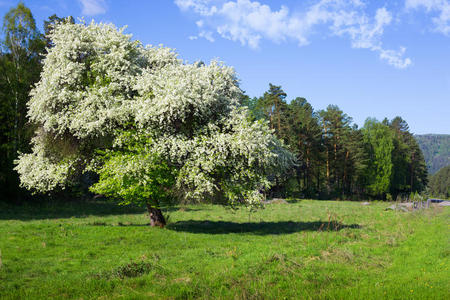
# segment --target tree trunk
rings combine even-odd
[[[310,154],[309,147],[307,147],[306,152],[307,155],[306,160],[306,186],[308,190],[310,186]]]
[[[149,214],[150,222],[150,226],[155,227],[155,226],[159,226],[161,228],[165,227],[166,223],[166,221],[160,209],[153,207],[149,204],[147,202],[147,210]]]
[[[415,156],[413,152],[411,159],[410,177],[410,193],[414,192],[413,191],[414,174],[414,170]]]
[[[347,149],[344,162],[343,178],[342,180],[343,190],[349,190],[349,184],[347,182],[347,162],[349,159],[349,152]]]
[[[329,155],[329,151],[327,147],[326,156],[326,180],[327,192],[330,193],[330,170]]]
[[[280,138],[281,136],[281,125],[280,114],[280,110],[279,106],[277,102],[275,102],[275,106],[277,115],[278,118],[277,119],[278,132]]]
[[[330,171],[329,154],[329,149],[327,145],[326,146],[326,182],[327,192],[329,195],[330,191]],[[324,127],[324,131],[326,137],[327,135],[327,128],[324,123],[323,129]]]

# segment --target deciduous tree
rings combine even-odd
[[[292,156],[282,146],[263,121],[251,122],[246,108],[241,106],[242,93],[233,69],[217,62],[207,65],[198,63],[188,64],[179,59],[172,49],[161,47],[145,47],[112,25],[92,23],[88,25],[65,22],[56,26],[50,34],[54,46],[48,51],[40,81],[33,90],[28,112],[30,119],[40,126],[33,140],[33,152],[21,155],[16,168],[25,187],[43,192],[70,184],[82,172],[90,170],[100,174],[100,181],[91,189],[122,199],[123,203],[141,203],[147,205],[154,225],[164,226],[164,220],[160,211],[161,199],[172,197],[187,201],[221,201],[231,204],[243,203],[257,206],[263,198],[262,190],[271,186],[266,175],[291,166]]]
[[[0,185],[9,197],[17,199],[19,194],[18,187],[17,173],[12,171],[13,160],[17,158],[17,152],[27,150],[32,131],[26,115],[26,104],[29,99],[29,93],[33,84],[38,81],[41,68],[41,55],[44,49],[44,43],[36,25],[30,10],[21,1],[17,6],[9,10],[3,21],[3,32],[4,38],[0,55],[0,108],[1,112],[0,121],[0,154]]]
[[[377,121],[376,119],[368,118],[362,130],[368,155],[368,165],[366,171],[366,186],[368,193],[373,196],[384,198],[384,195],[389,192],[393,167],[392,160],[392,152],[394,148],[392,133],[388,126]]]

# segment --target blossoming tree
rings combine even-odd
[[[165,221],[160,210],[161,202],[170,199],[185,201],[220,201],[232,204],[239,203],[258,205],[263,197],[262,190],[271,186],[266,174],[286,170],[292,163],[292,157],[274,136],[265,123],[250,121],[245,107],[240,107],[239,100],[242,95],[234,70],[217,62],[206,65],[202,63],[189,64],[179,59],[174,51],[168,48],[144,46],[112,25],[106,24],[81,24],[61,23],[50,33],[53,44],[45,59],[41,79],[31,93],[32,97],[28,104],[28,116],[37,126],[31,153],[21,154],[16,167],[24,187],[40,192],[47,192],[73,183],[81,173],[94,170],[99,176],[99,181],[90,187],[93,192],[120,199],[123,204],[135,203],[147,206],[152,226],[165,226]]]

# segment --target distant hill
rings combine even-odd
[[[450,165],[449,164],[448,166],[441,168],[437,173],[430,177],[429,188],[430,186],[430,192],[433,197],[444,198],[449,198],[450,196]]]
[[[450,134],[426,134],[424,135],[414,135],[423,153],[430,176],[435,173],[443,167],[450,165]]]

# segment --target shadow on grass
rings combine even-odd
[[[135,206],[122,206],[113,202],[101,201],[76,201],[72,202],[49,202],[27,203],[20,205],[15,205],[0,203],[0,220],[23,220],[21,221],[48,219],[70,218],[72,217],[81,218],[91,216],[102,216],[113,215],[134,214],[143,213],[147,210],[143,208]]]
[[[97,226],[116,227],[149,227],[150,225],[150,223],[143,223],[145,224],[139,223],[124,222],[112,223],[100,222],[96,221],[88,224],[86,225],[93,226]]]
[[[127,214],[140,214],[148,212],[145,208],[137,206],[129,205],[128,206],[120,205],[112,201],[100,201],[75,201],[71,202],[53,201],[46,201],[31,203],[24,203],[20,205],[16,205],[0,202],[0,220],[19,220],[23,221],[49,219],[72,218],[70,217],[81,218],[92,216],[126,215]],[[193,211],[204,210],[204,208],[197,208],[173,206],[174,207],[167,207],[162,209],[163,213],[178,211]]]
[[[338,231],[347,228],[359,229],[361,226],[357,224],[352,224],[348,225],[340,223],[333,223],[320,221],[306,222],[283,221],[277,222],[242,223],[219,221],[211,221],[207,220],[203,221],[191,220],[169,223],[166,228],[174,231],[194,233],[213,234],[246,233],[258,235],[290,234],[303,231]]]
[[[167,207],[161,208],[161,209],[163,213],[179,211],[181,212],[198,211],[205,211],[210,209],[208,208],[203,206],[200,208],[196,208],[181,206],[170,206],[172,207]]]

